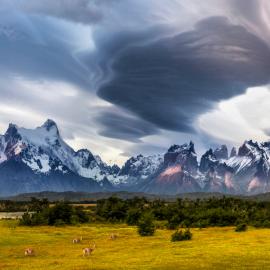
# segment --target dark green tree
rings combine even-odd
[[[155,231],[154,218],[152,214],[148,212],[146,213],[144,213],[139,220],[138,225],[138,233],[142,236],[150,236],[154,235]]]

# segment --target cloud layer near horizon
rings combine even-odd
[[[234,102],[236,108],[242,109],[233,98],[240,95],[247,97],[246,90],[254,86],[255,95],[259,95],[261,87],[269,83],[270,55],[270,15],[270,3],[266,0],[209,0],[205,1],[193,0],[173,0],[166,3],[160,0],[129,0],[123,1],[93,0],[58,0],[47,2],[36,0],[0,0],[0,68],[1,72],[0,79],[1,108],[0,127],[4,128],[7,123],[19,121],[21,125],[37,124],[40,119],[50,117],[58,121],[70,143],[77,148],[85,143],[88,147],[109,159],[123,161],[123,156],[142,152],[147,154],[156,152],[166,148],[171,143],[180,143],[191,138],[199,144],[199,149],[203,149],[205,140],[211,138],[210,145],[215,144],[218,139],[232,143],[240,143],[239,139],[220,136],[219,131],[215,131],[213,121],[219,121],[224,130],[231,130],[226,118],[228,114],[216,114],[215,108],[223,101]],[[267,125],[257,126],[251,123],[264,140],[269,134]],[[22,119],[21,115],[25,115],[27,119]]]

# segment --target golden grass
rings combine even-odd
[[[137,235],[136,228],[123,225],[89,225],[77,227],[14,227],[15,221],[0,221],[0,269],[25,270],[51,269],[72,270],[101,269],[167,269],[186,269],[190,270],[197,269],[270,269],[270,229],[250,229],[246,232],[238,233],[234,232],[234,228],[224,228],[192,229],[193,237],[191,241],[174,243],[170,242],[171,231],[159,229],[153,237],[141,237]],[[82,258],[82,248],[95,241],[97,248],[89,258]],[[24,257],[24,250],[27,246],[35,249],[36,257]],[[72,244],[70,240],[81,235],[85,238],[82,244]],[[110,233],[119,233],[119,238],[113,241],[109,239]]]

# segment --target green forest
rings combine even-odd
[[[38,225],[50,225],[75,224],[88,222],[93,223],[103,222],[114,223],[125,223],[129,225],[137,225],[144,219],[152,220],[156,227],[161,226],[171,229],[176,229],[180,227],[192,228],[193,227],[202,228],[216,226],[239,226],[270,227],[270,202],[257,201],[226,197],[218,198],[198,199],[194,200],[188,199],[178,199],[174,202],[168,202],[160,200],[156,200],[150,201],[143,197],[136,197],[126,200],[115,197],[99,200],[94,204],[77,206],[68,202],[57,202],[51,205],[47,200],[41,200],[33,198],[30,202],[23,203],[7,201],[1,203],[1,211],[22,210],[26,211],[20,224],[33,226]]]

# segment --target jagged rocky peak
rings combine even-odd
[[[237,155],[237,151],[235,147],[232,147],[230,154],[230,158],[235,157]]]
[[[180,165],[183,170],[189,171],[193,174],[197,171],[198,165],[197,158],[193,141],[188,144],[178,145],[174,145],[169,148],[167,152],[164,156],[164,163],[165,167],[167,167],[172,166],[176,164]]]
[[[99,155],[95,155],[94,157],[96,162],[99,167],[103,169],[108,171],[110,174],[117,175],[119,173],[120,169],[120,167],[118,165],[114,164],[111,166],[102,161],[101,157]]]
[[[209,149],[206,153],[202,155],[199,168],[202,173],[204,173],[208,171],[213,169],[214,167],[218,162],[218,160],[215,155],[212,149]]]
[[[54,130],[59,136],[59,130],[57,126],[56,122],[50,119],[46,120],[45,123],[40,127],[43,128],[44,128],[48,131]]]
[[[257,172],[256,170],[255,177],[257,177],[261,179],[266,179],[268,180],[270,173],[269,163],[267,161],[264,157],[261,157],[258,162],[256,166]]]
[[[167,165],[175,163],[177,158],[179,154],[185,155],[189,154],[193,154],[195,155],[194,143],[192,142],[191,142],[188,144],[186,143],[182,145],[172,145],[168,150],[166,154],[165,152],[164,159],[164,163]]]
[[[155,172],[159,167],[163,161],[163,158],[159,155],[148,156],[138,155],[139,156],[129,158],[120,170],[119,175],[121,176],[125,175],[135,177],[145,177]]]
[[[23,143],[21,143],[22,138],[18,131],[18,127],[17,126],[13,124],[9,124],[9,126],[6,132],[5,133],[4,137],[2,137],[1,150],[1,161],[5,161],[5,160],[13,157],[14,156],[18,155],[24,147]]]
[[[261,144],[263,148],[270,149],[270,141],[266,141],[268,142],[264,142]]]
[[[83,177],[94,179],[97,181],[101,181],[106,175],[111,176],[111,168],[104,163],[103,163],[101,159],[96,159],[90,151],[86,149],[82,149],[76,152],[61,138],[59,130],[55,121],[48,119],[44,124],[34,129],[19,128],[15,125],[10,124],[5,136],[5,143],[0,145],[0,163],[13,157],[18,158],[36,173],[49,173],[56,170],[63,172],[63,168],[68,168],[71,172]],[[115,167],[113,171],[117,171]]]
[[[251,141],[246,141],[239,149],[238,154],[236,148],[232,148],[229,160],[227,147],[223,145],[215,150],[209,149],[201,158],[199,166],[193,142],[180,145],[172,145],[164,155],[158,155],[148,156],[138,155],[127,160],[121,169],[116,165],[110,166],[103,162],[99,156],[93,155],[91,151],[84,149],[75,151],[62,139],[56,123],[52,120],[48,119],[43,125],[34,129],[23,128],[10,124],[5,134],[0,137],[0,180],[3,184],[8,181],[1,169],[6,164],[11,164],[18,162],[23,165],[27,172],[26,179],[31,185],[40,177],[44,180],[48,177],[57,181],[58,177],[64,179],[60,186],[55,185],[54,188],[61,189],[65,183],[67,177],[73,177],[71,184],[75,189],[77,180],[82,181],[93,181],[95,186],[113,190],[128,187],[128,190],[174,194],[180,192],[204,191],[233,192],[264,192],[270,190],[269,178],[270,174],[270,142],[258,143]],[[15,179],[22,179],[18,172]],[[11,171],[17,173],[16,168]],[[41,184],[37,189],[43,188]],[[84,184],[80,183],[83,188]],[[31,182],[29,177],[30,172]]]
[[[55,122],[54,121],[49,119],[41,126],[34,129],[29,129],[21,127],[17,127],[19,126],[13,124],[9,124],[9,126],[4,136],[5,137],[5,141],[9,144],[13,144],[14,145],[18,143],[22,143],[26,145],[30,144],[38,146],[42,145],[46,145],[49,143],[60,146],[60,140],[61,140],[58,128]]]
[[[110,167],[111,171],[110,169],[111,174],[116,175],[120,172],[120,167],[117,165],[115,164],[111,166]]]
[[[189,144],[186,143],[182,145],[173,145],[169,148],[167,152],[170,153],[182,153],[180,152],[186,151],[191,152],[195,154],[195,151],[194,144],[191,140]]]
[[[93,155],[89,150],[85,149],[82,149],[78,150],[75,154],[75,155],[78,159],[79,162],[83,168],[88,168],[90,166],[91,162],[96,161]]]
[[[18,126],[14,124],[10,123],[8,128],[4,135],[5,139],[6,142],[12,139],[20,139],[21,137],[19,133],[18,135]]]
[[[214,153],[215,157],[219,160],[227,160],[228,158],[228,150],[226,145],[221,145],[220,147],[215,149],[213,153]]]
[[[238,155],[239,156],[247,156],[253,158],[257,158],[262,155],[262,149],[257,142],[253,142],[252,140],[248,140],[250,141],[245,141],[243,145],[239,148]]]

